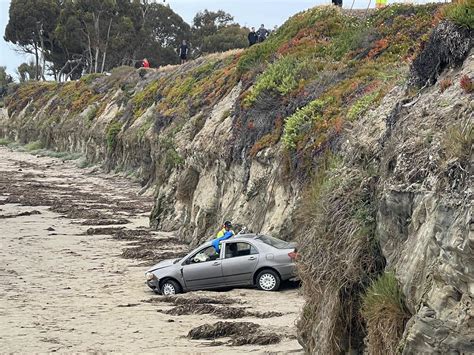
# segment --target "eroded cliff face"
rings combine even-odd
[[[283,239],[299,239],[301,249],[300,268],[306,304],[298,324],[301,343],[308,352],[325,354],[346,351],[392,352],[397,347],[406,354],[422,352],[471,352],[473,280],[472,197],[472,94],[460,83],[473,77],[472,31],[440,20],[438,6],[393,6],[364,18],[351,16],[331,7],[316,8],[295,16],[267,41],[248,50],[211,55],[180,66],[138,71],[119,67],[108,76],[87,76],[73,83],[34,83],[17,88],[0,116],[0,136],[24,143],[38,141],[41,146],[56,150],[82,153],[88,162],[102,164],[106,169],[120,171],[141,179],[144,193],[153,193],[156,201],[149,220],[152,227],[163,230],[177,230],[182,239],[193,244],[208,238],[226,218],[257,232],[270,233]],[[403,313],[395,327],[403,331],[390,337],[390,346],[375,347],[371,328],[361,311],[365,290],[385,271],[394,271],[403,295]]]
[[[183,240],[195,242],[209,237],[226,218],[257,232],[268,232],[287,239],[294,237],[294,211],[301,187],[318,166],[319,156],[336,145],[345,121],[357,119],[371,104],[376,104],[395,83],[388,80],[407,64],[398,62],[400,57],[407,58],[416,51],[416,39],[430,31],[433,13],[437,12],[437,6],[421,7],[400,7],[393,11],[383,11],[366,20],[331,7],[314,8],[294,16],[264,43],[246,50],[207,56],[180,66],[138,71],[131,68],[117,68],[109,76],[89,75],[75,82],[61,83],[33,83],[19,87],[7,101],[8,114],[0,123],[0,134],[23,143],[37,141],[42,146],[57,150],[83,153],[88,162],[102,164],[109,170],[122,170],[141,179],[145,190],[156,193],[156,203],[149,220],[153,227],[165,230],[178,230]],[[414,18],[420,21],[419,27],[409,27]],[[384,35],[393,37],[388,43]],[[377,34],[366,38],[368,32]]]
[[[346,190],[344,196],[338,197],[344,176],[363,176],[353,189],[362,191],[371,191],[370,208],[362,210],[352,205],[355,220],[359,220],[362,213],[369,213],[364,226],[342,223],[333,229],[332,224],[338,221],[326,214],[327,228],[334,238],[330,248],[322,230],[308,229],[309,241],[300,240],[310,249],[307,259],[303,256],[301,267],[308,297],[299,325],[301,340],[307,351],[313,353],[335,353],[339,349],[359,351],[366,349],[369,353],[400,352],[404,354],[425,353],[472,353],[474,349],[472,334],[473,316],[474,254],[472,210],[473,193],[472,184],[473,138],[473,93],[465,90],[463,79],[472,78],[474,71],[474,53],[472,49],[472,33],[467,32],[451,50],[451,56],[459,49],[464,59],[459,66],[445,62],[446,67],[432,74],[437,80],[415,94],[407,94],[407,86],[395,87],[384,99],[378,108],[370,111],[346,131],[347,140],[342,143],[340,153],[344,161],[327,176],[341,181],[320,198],[327,202],[329,212],[336,205],[341,214],[347,216],[345,209],[352,191]],[[380,307],[380,318],[390,319],[393,312],[406,312],[398,320],[402,324],[388,324],[386,329],[373,329],[363,315],[365,291],[372,281],[385,272],[394,272],[403,296],[401,309],[394,310],[389,297],[379,300],[387,303]],[[432,36],[432,40],[439,38],[439,32],[445,32],[452,25],[442,23]],[[372,249],[359,247],[361,238],[380,247]],[[338,267],[342,270],[339,278],[330,273]],[[413,68],[405,76],[411,80],[416,73]],[[433,69],[438,61],[437,51],[432,57]],[[371,344],[371,333],[380,339]],[[395,327],[401,327],[403,333],[395,334]],[[374,227],[373,235],[363,230]],[[364,343],[358,342],[363,336],[368,335]],[[385,262],[376,264],[381,255]],[[445,36],[449,42],[456,37]],[[320,214],[313,220],[322,221]],[[393,333],[383,334],[391,328]]]
[[[291,218],[298,194],[298,184],[285,183],[281,175],[280,162],[276,157],[281,148],[267,149],[261,152],[252,160],[243,159],[232,161],[228,155],[234,139],[232,113],[242,89],[240,82],[218,104],[214,106],[199,132],[192,138],[192,123],[185,124],[183,128],[176,136],[176,151],[187,157],[182,169],[176,170],[170,175],[166,183],[158,189],[156,205],[152,213],[151,224],[159,229],[180,230],[180,234],[188,241],[197,242],[216,228],[216,222],[231,218],[238,223],[244,223],[250,230],[271,232],[286,238],[291,238]]]
[[[472,51],[460,69],[445,71],[438,79],[438,84],[423,92],[417,99],[398,114],[391,136],[385,143],[382,160],[384,164],[379,195],[380,203],[377,215],[377,230],[384,256],[387,260],[387,266],[395,271],[406,299],[406,304],[412,316],[406,326],[401,344],[404,354],[421,353],[472,353],[474,349],[472,334],[474,283],[474,248],[472,212],[473,193],[472,188],[473,96],[464,92],[460,84],[462,77],[474,75],[474,59]],[[444,90],[440,88],[440,83],[451,81],[453,85]]]
[[[166,231],[177,230],[181,238],[188,242],[197,243],[209,237],[224,219],[232,219],[238,224],[247,226],[250,230],[271,232],[290,239],[292,213],[296,201],[298,185],[281,181],[281,162],[274,158],[282,148],[277,146],[258,153],[253,159],[248,159],[247,146],[239,153],[234,151],[237,132],[235,111],[242,91],[242,82],[228,73],[222,74],[219,70],[229,70],[225,66],[236,59],[240,53],[236,51],[208,56],[182,66],[168,67],[158,70],[140,71],[130,68],[118,68],[109,76],[90,76],[78,81],[63,84],[47,83],[22,87],[12,96],[7,110],[3,110],[0,120],[0,132],[2,136],[24,143],[35,142],[40,146],[59,151],[83,153],[89,163],[100,163],[108,170],[116,170],[141,179],[144,192],[156,194],[156,203],[150,218],[151,227]],[[220,77],[221,81],[213,82],[212,75]],[[234,159],[232,153],[240,156]]]

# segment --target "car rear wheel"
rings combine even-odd
[[[174,295],[181,292],[181,288],[179,284],[176,281],[172,280],[167,280],[162,283],[160,288],[161,292],[162,295],[167,296]]]
[[[265,291],[275,291],[279,289],[280,283],[280,279],[279,275],[275,272],[271,270],[263,270],[258,274],[257,279],[256,278],[258,288]]]

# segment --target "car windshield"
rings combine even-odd
[[[257,238],[257,240],[260,240],[266,244],[278,249],[287,249],[291,248],[291,247],[290,243],[274,237],[263,235],[262,235]]]

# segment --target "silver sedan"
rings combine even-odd
[[[285,241],[265,235],[247,234],[239,235],[221,242],[219,253],[208,241],[182,258],[162,261],[146,271],[146,284],[158,294],[169,295],[194,290],[218,288],[222,287],[255,285],[260,289],[266,291],[277,291],[282,281],[296,278],[295,269],[296,249],[294,245]]]

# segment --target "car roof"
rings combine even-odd
[[[222,241],[222,242],[239,241],[249,241],[247,240],[252,239],[254,240],[258,239],[261,235],[252,233],[248,233],[246,234],[238,234],[228,239]],[[198,246],[200,247],[197,248],[207,247],[212,245],[212,240],[210,240]]]
[[[231,240],[250,239],[256,239],[260,236],[256,234],[239,234],[229,239],[226,239],[230,241]]]
[[[261,235],[253,234],[240,234],[223,241],[221,242],[234,241],[243,241],[251,239],[256,239]],[[212,239],[201,244],[192,251],[191,250],[190,254],[194,252],[198,249],[205,247],[208,247],[212,245]]]

